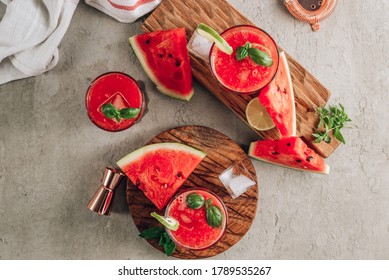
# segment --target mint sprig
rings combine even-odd
[[[327,109],[323,107],[316,108],[316,112],[319,117],[319,122],[312,136],[315,137],[315,142],[319,143],[324,140],[327,144],[331,142],[330,132],[332,131],[335,138],[344,144],[345,144],[345,140],[343,136],[340,131],[341,128],[345,127],[345,123],[351,122],[351,120],[346,113],[343,106],[339,102],[339,105],[331,106]]]
[[[257,64],[262,66],[269,67],[273,64],[273,61],[271,57],[266,53],[262,51],[257,48],[253,48],[250,42],[245,42],[247,43],[243,46],[239,46],[236,51],[236,58],[239,62],[248,56]]]
[[[111,103],[107,103],[102,106],[102,113],[103,113],[105,117],[110,118],[110,119],[115,118],[117,122],[120,122],[122,118],[126,119],[130,119],[134,118],[140,113],[140,109],[138,108],[123,108],[119,110]]]

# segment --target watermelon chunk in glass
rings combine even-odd
[[[131,181],[135,185],[139,187],[158,209],[163,209],[167,203],[203,159],[206,155],[204,152],[183,144],[177,143],[158,143],[145,146],[129,154],[116,163]]]
[[[325,163],[324,159],[317,154],[305,144],[301,138],[297,137],[287,137],[279,140],[261,140],[251,143],[250,146],[248,155],[253,158],[270,163],[294,169],[325,174],[329,174],[330,167]]]

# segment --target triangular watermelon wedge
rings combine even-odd
[[[132,182],[133,184],[138,186],[153,203],[160,210],[164,208],[167,203],[206,155],[204,152],[183,144],[175,143],[159,143],[145,146],[129,154],[116,163]]]
[[[287,137],[279,140],[261,140],[251,143],[248,154],[252,158],[278,165],[294,169],[298,169],[304,171],[314,172],[324,174],[329,174],[330,167],[325,163],[324,159],[317,154],[305,144],[301,138],[297,137]]]
[[[293,88],[287,60],[285,53],[281,50],[279,57],[279,68],[273,81],[260,92],[259,96],[259,100],[266,109],[280,133],[281,133],[282,137],[287,137],[296,136],[296,119],[295,104]]]
[[[185,28],[177,28],[164,31],[157,31],[134,36],[128,39],[143,68],[149,77],[156,85],[159,91],[169,96],[182,100],[189,101],[193,95],[194,91],[192,85],[192,76],[186,38]]]

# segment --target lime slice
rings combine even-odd
[[[227,54],[231,55],[233,51],[232,47],[220,36],[218,32],[217,32],[212,28],[202,23],[200,23],[197,27],[196,31],[203,37],[216,44],[217,47],[222,51]]]
[[[266,110],[266,108],[259,102],[258,98],[253,98],[248,104],[246,108],[246,116],[247,120],[250,125],[251,126],[257,130],[261,131],[265,131],[271,129],[275,127],[275,125],[271,117]]]
[[[178,229],[179,225],[179,223],[176,219],[168,217],[161,216],[155,212],[152,212],[151,215],[153,217],[156,219],[163,225],[167,228],[174,231]]]

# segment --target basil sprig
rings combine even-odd
[[[223,217],[220,208],[212,204],[212,200],[211,199],[207,199],[205,204],[206,212],[206,219],[208,224],[212,227],[216,228],[221,226]]]
[[[195,193],[194,193],[187,195],[187,203],[189,207],[189,208],[193,209],[197,209],[201,208],[204,204],[204,197],[199,194]]]
[[[176,245],[171,239],[167,233],[164,227],[152,227],[150,228],[145,230],[140,233],[139,236],[147,240],[152,239],[159,239],[159,243],[163,248],[167,256],[171,256],[175,250],[176,246]]]
[[[204,197],[201,195],[196,193],[192,193],[187,196],[187,204],[189,208],[194,209],[199,209],[203,207],[205,205],[206,216],[206,220],[208,224],[212,227],[216,228],[221,226],[223,219],[223,215],[219,207],[216,206],[212,204],[212,199],[208,199],[204,202]]]
[[[119,123],[122,118],[126,119],[130,119],[134,118],[139,114],[140,110],[139,108],[123,108],[119,110],[111,103],[107,103],[102,106],[102,112],[106,117],[110,119],[115,118]]]
[[[237,48],[236,54],[236,58],[238,61],[242,60],[248,56],[257,64],[262,66],[269,67],[273,64],[273,61],[271,57],[266,53],[256,48],[253,48],[250,42],[248,42],[243,46],[241,46]]]

